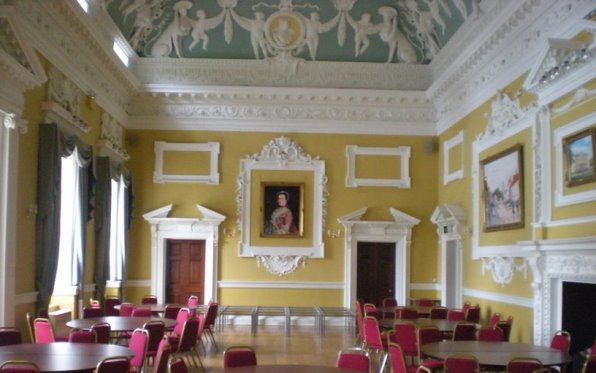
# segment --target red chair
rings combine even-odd
[[[428,326],[419,328],[417,333],[418,337],[418,358],[419,364],[424,366],[434,371],[443,369],[443,361],[439,360],[432,359],[425,355],[422,351],[423,346],[430,343],[434,343],[442,341],[442,335],[440,330],[435,326]]]
[[[218,303],[214,302],[210,302],[205,315],[205,319],[204,330],[211,341],[214,347],[216,352],[218,351],[217,343],[216,342],[214,336],[215,323],[217,318],[218,308]]]
[[[171,355],[171,345],[169,344],[168,337],[164,336],[159,342],[156,354],[154,358],[151,373],[167,373],[168,366],[168,362]]]
[[[104,299],[104,310],[105,316],[120,316],[120,311],[114,308],[117,305],[121,304],[121,302],[119,298],[113,296],[109,296]]]
[[[170,343],[173,343],[174,340],[178,340],[181,336],[184,323],[191,315],[190,310],[187,308],[181,308],[178,313],[176,319],[176,324],[173,329],[170,336]]]
[[[480,315],[481,311],[479,306],[470,306],[465,313],[465,321],[475,323],[479,323],[480,321]]]
[[[177,316],[179,311],[182,307],[179,305],[172,304],[168,304],[165,306],[164,313],[164,318],[170,319],[174,319],[175,320]]]
[[[22,342],[22,338],[21,333],[19,329],[15,327],[0,327],[0,346],[19,344],[23,343]]]
[[[134,353],[134,355],[130,361],[131,372],[140,372],[145,370],[143,368],[145,363],[147,347],[149,339],[149,335],[146,329],[137,328],[133,331],[129,341],[128,346]]]
[[[433,307],[430,312],[430,316],[429,314],[430,319],[447,319],[448,309],[445,307]]]
[[[409,358],[411,362],[418,356],[418,347],[416,326],[410,322],[396,322],[394,325],[394,334],[395,342],[401,346],[402,352],[406,358]]]
[[[459,373],[480,373],[480,366],[478,360],[474,356],[468,355],[451,355],[446,357],[444,361],[444,372]]]
[[[434,304],[433,300],[425,298],[415,299],[415,305],[421,307],[432,307]]]
[[[358,346],[362,346],[364,342],[363,333],[362,323],[363,319],[363,315],[362,304],[361,305],[358,301],[356,302],[355,303],[355,314],[356,328],[357,336],[354,345]]]
[[[485,326],[478,329],[478,334],[477,341],[487,341],[492,342],[490,341],[499,342],[504,341],[504,335],[503,330],[498,327]]]
[[[0,364],[0,373],[39,373],[40,371],[36,364],[32,362],[26,361],[9,360]]]
[[[397,300],[393,298],[384,298],[381,303],[383,308],[395,308],[399,305],[398,304]],[[394,318],[395,316],[395,312],[393,311],[384,311],[382,316],[384,317],[382,318]]]
[[[339,351],[338,356],[336,363],[336,367],[341,368],[367,373],[370,372],[370,360],[369,355],[367,351],[359,348],[346,348]]]
[[[158,299],[157,296],[153,295],[145,295],[142,297],[141,304],[156,304],[158,303]]]
[[[128,357],[120,356],[122,357],[110,357],[106,358],[99,362],[96,368],[95,373],[130,373],[131,366],[130,361]]]
[[[501,314],[497,312],[494,312],[491,317],[489,321],[489,325],[492,326],[496,326],[501,320]]]
[[[476,324],[472,323],[464,322],[459,322],[456,326],[453,333],[452,340],[457,341],[472,341],[476,340]]]
[[[119,315],[122,316],[128,317],[132,316],[133,310],[134,310],[134,306],[133,304],[128,302],[123,302],[125,303],[121,303],[120,306]]]
[[[506,370],[507,373],[532,373],[536,370],[542,369],[543,366],[540,360],[531,358],[515,358],[508,362]]]
[[[503,331],[503,341],[504,341],[508,342],[510,337],[511,331],[511,327],[512,327],[511,323],[510,323],[506,321],[500,321],[495,325]]]
[[[55,342],[54,331],[53,333],[53,328],[49,320],[45,318],[36,318],[33,322],[33,327],[35,339],[35,343],[42,344]]]
[[[569,353],[569,350],[571,337],[569,332],[561,330],[555,332],[551,340],[550,347],[564,352]]]
[[[187,302],[188,307],[196,307],[199,305],[199,301],[197,296],[195,295],[190,295]]]
[[[134,307],[131,314],[132,317],[150,317],[152,316],[152,312],[150,308],[140,306],[138,307]]]
[[[95,332],[96,336],[96,343],[105,344],[109,344],[111,339],[111,327],[109,323],[103,322],[92,324],[91,329]]]
[[[170,361],[169,366],[169,372],[172,373],[188,373],[188,369],[186,365],[186,364],[182,358],[175,358]]]
[[[363,312],[364,310],[363,316],[370,316],[374,317],[378,319],[379,317],[380,316],[376,306],[374,304],[370,303],[365,303],[363,306]]]
[[[397,319],[406,320],[411,320],[416,319],[419,317],[418,312],[416,309],[408,307],[404,307],[396,310],[396,317]]]
[[[399,344],[391,342],[389,342],[388,347],[388,352],[391,366],[393,373],[413,373],[417,371],[417,367],[413,365],[407,365],[403,351]]]
[[[29,335],[31,342],[31,343],[35,343],[35,334],[33,330],[33,323],[34,319],[29,311],[26,314],[26,318],[28,329]]]
[[[223,357],[223,363],[224,369],[237,367],[252,366],[257,366],[257,360],[255,352],[251,347],[247,346],[232,346],[227,348],[224,352]]]
[[[97,300],[91,297],[90,299],[89,306],[92,308],[101,308],[100,302]]]
[[[157,354],[159,346],[164,336],[165,330],[165,325],[163,321],[156,320],[152,320],[145,323],[143,329],[147,330],[149,336],[148,341],[146,355],[148,361],[155,358]]]
[[[465,321],[465,313],[463,310],[457,309],[449,309],[447,315],[447,320],[454,321]]]
[[[68,342],[75,343],[93,343],[91,344],[97,343],[97,337],[95,331],[91,330],[72,330],[69,334]]]
[[[585,362],[582,367],[581,373],[596,373],[596,352],[592,349],[592,354],[589,356]]]
[[[203,372],[204,370],[201,359],[196,349],[197,339],[200,321],[194,316],[192,316],[185,321],[184,321],[181,334],[179,338],[172,338],[171,340],[173,355],[175,357],[179,357],[186,355],[189,361],[191,361],[195,367],[200,368]],[[201,318],[203,315],[199,315]]]
[[[375,317],[371,316],[364,316],[363,321],[364,343],[366,348],[373,351],[379,355],[380,366],[379,371],[383,371],[387,360],[387,355],[386,351],[387,347],[387,340],[382,336],[379,328],[378,321]]]
[[[101,308],[95,307],[83,307],[82,319],[103,317],[104,316],[104,312]]]

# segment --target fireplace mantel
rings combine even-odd
[[[528,255],[527,259],[533,274],[532,286],[534,290],[534,344],[549,345],[552,334],[557,330],[561,329],[562,311],[562,285],[565,281],[596,284],[596,236],[589,237],[518,242],[524,252]]]

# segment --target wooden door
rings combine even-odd
[[[395,298],[395,243],[371,242],[358,242],[357,249],[357,298],[363,299],[367,303],[381,304],[382,299],[388,297]]]
[[[204,281],[205,259],[205,241],[201,240],[167,240],[166,263],[166,302],[171,303],[186,304],[190,295],[195,295],[198,297],[200,304],[204,304]]]

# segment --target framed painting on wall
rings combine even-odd
[[[579,185],[595,181],[596,179],[596,166],[594,162],[594,155],[596,147],[596,128],[592,127],[563,139],[565,161],[564,162],[566,183],[568,187]]]
[[[303,222],[304,184],[270,183],[262,183],[262,225],[261,236],[278,238],[289,237],[303,237]]]
[[[484,184],[483,191],[484,213],[484,231],[487,232],[520,228],[524,226],[523,185],[523,174],[522,161],[523,149],[521,145],[516,145],[481,161],[481,167]]]

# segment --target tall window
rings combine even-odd
[[[123,274],[123,270],[125,263],[125,245],[126,221],[125,217],[126,205],[125,207],[126,200],[125,196],[127,187],[121,175],[117,180],[111,180],[111,198],[110,221],[109,270],[109,281],[114,282],[122,280]]]
[[[81,275],[78,269],[82,267],[83,255],[81,221],[84,217],[82,214],[82,209],[79,190],[80,178],[83,169],[78,162],[78,153],[76,149],[69,157],[62,158],[61,169],[61,189],[60,194],[61,198],[60,211],[60,232],[58,265],[54,287],[54,294],[66,295],[75,293]]]

